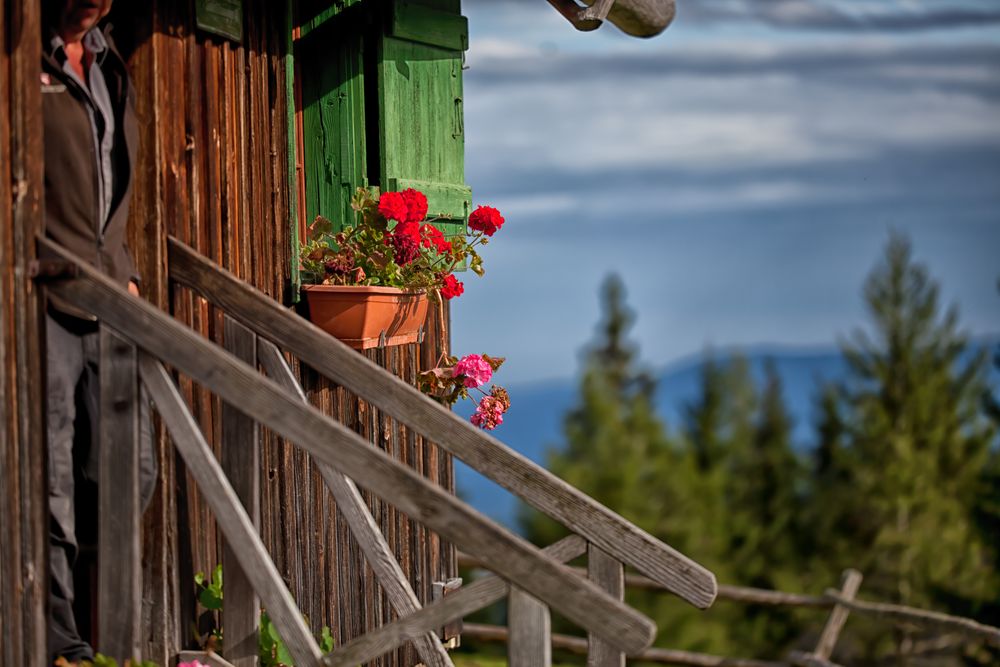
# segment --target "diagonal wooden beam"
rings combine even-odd
[[[50,285],[54,293],[99,317],[144,348],[251,415],[282,436],[302,447],[318,460],[336,468],[410,516],[482,560],[491,569],[530,592],[579,625],[598,634],[629,654],[644,650],[654,639],[657,626],[647,617],[603,592],[590,582],[548,558],[539,549],[489,519],[369,443],[337,421],[290,395],[282,387],[145,301],[131,296],[124,289],[54,242],[39,237],[38,243],[54,254],[78,265],[80,277]]]
[[[847,620],[850,610],[838,603],[831,612],[813,654],[823,660],[829,660],[832,654],[840,634]],[[840,594],[845,600],[853,600],[856,596],[863,578],[859,571],[852,569],[843,571]]]
[[[322,653],[304,622],[295,602],[270,558],[251,519],[244,508],[167,371],[160,362],[144,352],[138,359],[141,377],[177,449],[217,519],[217,524],[225,536],[247,579],[260,596],[297,665],[319,665]]]
[[[328,465],[318,462],[317,466],[326,484],[334,496],[338,509],[347,521],[352,533],[385,592],[390,603],[401,618],[420,610],[420,602],[411,586],[355,484],[349,479]],[[259,360],[266,374],[307,405],[308,401],[301,387],[278,348],[268,341],[260,340],[258,347]],[[419,656],[427,667],[453,667],[452,661],[436,635],[431,631],[412,639]]]
[[[713,603],[717,590],[715,577],[710,571],[618,515],[558,477],[446,409],[432,399],[338,341],[172,237],[169,241],[170,277],[208,299],[263,337],[269,338],[323,374],[458,457],[466,463],[624,563],[639,570],[697,608],[707,608]]]

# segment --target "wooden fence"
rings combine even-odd
[[[645,662],[702,667],[840,667],[830,660],[849,614],[854,613],[943,634],[911,648],[912,655],[927,654],[951,649],[964,642],[981,642],[1000,648],[1000,629],[970,619],[907,606],[866,601],[856,599],[863,577],[857,570],[849,569],[843,572],[840,588],[828,590],[820,596],[727,585],[718,586],[718,599],[766,606],[808,608],[829,611],[826,623],[812,651],[792,651],[781,660],[763,660],[721,656],[662,648],[649,648],[632,657]],[[619,652],[601,653],[601,660],[595,660],[594,645],[602,641],[592,635],[586,638],[551,633],[547,606],[536,602],[529,606],[515,601],[512,596],[508,608],[508,627],[468,623],[463,626],[463,636],[507,643],[510,667],[548,667],[551,663],[551,649],[556,648],[572,653],[588,655],[588,666],[601,667],[624,664],[624,655]],[[668,592],[667,588],[645,576],[630,574],[621,582],[628,588]],[[477,558],[459,553],[459,565],[468,568],[488,567]],[[588,570],[573,568],[582,574],[604,568],[604,559],[593,562],[594,554],[588,554]],[[488,576],[469,585],[469,590],[486,585],[494,579]],[[571,552],[570,559],[584,554],[582,548]]]
[[[101,475],[100,497],[102,522],[100,535],[99,620],[102,653],[123,658],[137,654],[139,643],[140,571],[137,436],[139,381],[146,388],[177,450],[213,512],[226,540],[227,594],[223,622],[227,647],[255,647],[259,607],[263,604],[298,665],[356,665],[373,659],[409,641],[415,642],[421,661],[434,667],[452,664],[434,631],[500,595],[533,611],[551,607],[591,632],[591,651],[602,663],[647,649],[656,632],[654,623],[622,602],[624,563],[698,608],[709,607],[717,596],[712,573],[468,423],[390,373],[334,339],[175,239],[169,241],[169,278],[225,310],[225,350],[148,303],[132,297],[114,283],[51,241],[40,238],[38,242],[62,262],[44,272],[49,290],[96,315],[101,322],[102,380],[102,440],[115,435],[117,448],[102,446]],[[398,619],[323,655],[259,537],[257,423],[305,449],[316,462],[395,609]],[[306,402],[283,353],[291,355],[443,447],[578,534],[543,551],[497,525]],[[503,579],[471,585],[422,608],[353,482],[358,483],[477,558]],[[165,364],[219,396],[225,403],[222,463],[215,457]],[[560,564],[587,551],[591,558],[590,579]],[[131,434],[132,450],[121,456],[121,433]],[[239,653],[238,665],[256,664],[252,651]]]

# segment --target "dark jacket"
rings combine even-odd
[[[135,112],[135,93],[128,76],[125,64],[105,29],[104,34],[110,50],[100,65],[114,109],[116,133],[114,147],[115,183],[110,216],[103,230],[99,232],[98,190],[99,184],[94,145],[86,98],[74,79],[66,74],[59,63],[49,52],[48,37],[43,42],[42,71],[45,177],[45,227],[46,235],[123,285],[138,279],[134,263],[126,244],[126,229],[138,140],[138,127]],[[71,305],[55,301],[57,310],[79,315]]]

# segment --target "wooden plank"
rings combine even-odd
[[[842,605],[838,604],[832,610],[815,649],[812,653],[821,660],[829,660],[832,654],[841,631],[848,618],[849,610]],[[840,596],[846,600],[853,600],[857,593],[863,578],[859,570],[849,569],[843,572],[840,592]]]
[[[223,547],[222,562],[225,575],[225,603],[222,614],[222,626],[225,630],[225,650],[227,658],[235,667],[256,667],[259,660],[258,633],[260,613],[260,600],[230,543],[226,542]],[[259,534],[260,520],[260,436],[256,421],[225,401],[222,406],[222,468],[243,505],[255,529]],[[241,360],[253,366],[257,363],[256,334],[226,315],[223,336],[225,349]]]
[[[455,51],[464,51],[468,49],[468,21],[466,17],[451,12],[447,12],[403,0],[395,0],[390,33],[393,37]]]
[[[614,597],[620,600],[624,600],[624,569],[622,563],[591,543],[588,547],[588,574],[591,581]],[[625,667],[625,656],[621,651],[610,645],[597,635],[590,633],[588,637],[589,648],[587,662],[588,667]]]
[[[318,665],[322,654],[258,535],[256,529],[218,462],[162,363],[143,352],[139,361],[141,377],[155,404],[177,449],[214,513],[219,527],[232,547],[244,572],[261,598],[296,663],[305,666]]]
[[[317,463],[319,470],[327,486],[334,495],[338,508],[347,521],[354,536],[383,589],[393,608],[401,618],[421,609],[420,603],[386,539],[376,523],[357,487],[352,481],[328,465]],[[266,372],[288,391],[302,402],[308,404],[304,393],[277,347],[267,341],[262,341],[260,349],[260,361]],[[452,667],[452,661],[434,633],[430,632],[413,639],[419,657],[427,667]]]
[[[0,653],[4,664],[40,667],[47,664],[46,614],[48,594],[47,549],[49,528],[43,381],[44,325],[41,290],[30,278],[29,265],[36,255],[35,236],[43,231],[43,136],[40,85],[40,2],[4,2],[0,10],[0,46],[3,50],[0,99],[5,150],[0,156],[7,181],[2,187],[0,233],[4,246],[0,265],[2,294],[2,365],[0,372],[0,403],[6,403],[4,423],[0,428],[0,486],[0,526],[3,530],[0,549],[4,574],[0,589],[0,615],[3,627]]]
[[[679,665],[686,665],[694,667],[788,667],[788,662],[781,662],[727,657],[669,649],[651,648],[633,656],[637,662]],[[507,642],[510,633],[506,627],[478,624],[466,624],[464,635],[486,641]],[[553,634],[552,639],[552,647],[581,655],[587,655],[589,645],[585,638],[558,634]]]
[[[518,587],[511,587],[508,601],[508,664],[512,667],[550,667],[552,662],[551,647],[551,617],[547,606]]]
[[[228,401],[235,402],[261,422],[388,501],[413,518],[469,551],[500,575],[517,583],[571,620],[632,654],[651,644],[656,628],[651,620],[544,556],[539,549],[493,522],[398,461],[373,447],[335,420],[290,396],[277,384],[145,302],[130,297],[123,289],[58,245],[39,238],[48,251],[76,264],[80,277],[51,286],[58,295],[73,301],[123,332],[145,350],[149,350]],[[418,392],[410,398],[430,400]]]
[[[100,354],[99,490],[98,553],[98,623],[101,653],[122,661],[139,655],[141,632],[141,510],[139,468],[139,391],[136,348],[128,341],[102,323],[99,334]]]
[[[500,600],[509,594],[510,586],[501,578],[490,575],[479,580],[427,605],[417,612],[389,623],[365,635],[343,645],[327,656],[324,663],[329,667],[348,667],[359,664],[366,664],[383,654],[399,646],[412,637],[418,636],[429,628],[438,627],[480,610]],[[586,552],[586,542],[574,534],[544,549],[545,555],[558,562],[567,562]]]
[[[631,565],[700,609],[710,606],[716,597],[716,578],[710,571],[678,552],[499,441],[481,431],[393,375],[375,365],[307,321],[292,314],[265,295],[243,283],[172,237],[169,242],[171,277],[219,305],[257,333],[275,341],[324,375],[344,386],[459,457],[463,461],[625,563]]]

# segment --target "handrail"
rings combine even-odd
[[[624,563],[636,568],[696,607],[707,608],[715,600],[717,589],[715,577],[710,571],[628,521],[542,467],[478,429],[422,393],[285,308],[175,238],[168,237],[170,277],[219,306],[250,329],[280,345],[323,374],[438,445]]]
[[[600,590],[595,585],[545,556],[539,549],[490,520],[377,448],[327,415],[289,395],[282,387],[145,301],[133,297],[115,283],[64,248],[42,237],[38,242],[50,253],[78,266],[78,277],[49,285],[50,291],[94,314],[147,351],[182,372],[308,452],[317,460],[341,471],[453,543],[466,549],[503,577],[512,580],[572,620],[630,654],[638,652],[650,645],[656,628],[650,619]]]

